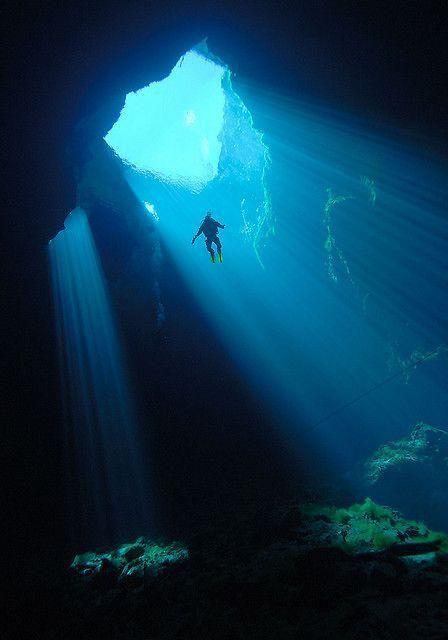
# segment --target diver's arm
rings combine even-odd
[[[221,228],[225,228],[225,225],[222,224],[217,221],[215,221],[218,227]]]
[[[195,241],[201,234],[203,230],[203,224],[201,224],[201,225],[197,232],[193,237],[192,241],[192,245],[193,245]]]

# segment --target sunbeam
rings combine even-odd
[[[147,485],[141,459],[138,422],[106,285],[86,214],[78,208],[69,213],[64,228],[49,244],[55,313],[61,359],[62,384],[66,424],[65,434],[67,459],[64,468],[70,500],[69,514],[71,533],[76,541],[104,544],[105,540],[116,541],[147,530],[149,518]]]

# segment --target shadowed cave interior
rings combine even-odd
[[[269,638],[380,637],[441,637],[446,621],[443,602],[448,581],[445,489],[447,480],[446,273],[446,168],[432,149],[390,127],[299,95],[284,80],[278,85],[238,72],[238,52],[218,37],[201,40],[189,38],[178,44],[169,43],[157,64],[136,53],[127,78],[118,64],[93,89],[71,131],[67,151],[75,194],[70,211],[47,232],[51,296],[45,310],[55,318],[51,339],[60,400],[54,406],[58,424],[62,536],[53,579],[43,570],[33,612],[48,638]],[[191,247],[191,239],[209,209],[222,224],[223,263],[211,262],[202,236]],[[276,56],[265,77],[276,76]]]

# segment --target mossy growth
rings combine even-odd
[[[134,542],[122,544],[118,548],[102,553],[89,552],[76,555],[71,565],[71,568],[77,570],[96,565],[101,565],[102,561],[106,561],[117,570],[122,570],[127,566],[136,566],[136,565],[157,567],[166,564],[170,564],[188,559],[188,550],[179,542],[164,543],[159,541],[154,541],[141,537]]]
[[[382,445],[365,463],[365,477],[370,484],[375,484],[389,469],[402,467],[407,464],[421,463],[426,461],[435,462],[437,458],[446,462],[446,455],[448,451],[448,431],[420,422],[413,426],[409,434],[405,437]]]
[[[348,553],[355,553],[368,550],[382,550],[404,542],[434,542],[439,544],[439,553],[448,553],[448,535],[442,532],[435,532],[428,529],[423,523],[405,519],[397,512],[387,507],[376,504],[373,500],[367,497],[363,503],[352,505],[346,508],[312,504],[302,506],[302,513],[307,518],[315,520],[323,519],[332,525],[332,539],[334,546],[338,546]]]

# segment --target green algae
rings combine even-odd
[[[331,539],[332,544],[352,554],[369,550],[383,550],[403,542],[422,543],[439,543],[439,553],[448,553],[448,535],[442,532],[437,532],[429,530],[424,523],[406,519],[397,512],[388,507],[376,504],[372,499],[366,498],[364,502],[344,508],[314,504],[307,504],[302,507],[302,513],[305,518],[317,520],[322,519],[334,526]]]
[[[77,571],[87,567],[99,566],[104,561],[108,562],[113,568],[120,571],[125,570],[126,566],[134,566],[138,564],[144,567],[151,567],[156,568],[166,564],[170,564],[187,559],[189,554],[187,549],[179,542],[173,542],[167,543],[152,541],[146,538],[140,537],[135,542],[125,543],[114,549],[104,552],[88,552],[76,555],[71,564],[71,568]]]
[[[324,206],[324,224],[326,231],[326,237],[324,245],[327,255],[327,259],[326,264],[329,277],[336,283],[338,279],[336,272],[336,265],[337,260],[343,268],[348,279],[352,282],[350,270],[347,260],[340,249],[337,245],[333,229],[333,213],[336,206],[346,201],[356,199],[350,195],[338,195],[334,193],[333,189],[327,187],[327,199]]]
[[[373,485],[381,478],[384,473],[394,467],[398,467],[406,464],[420,463],[442,457],[448,452],[448,431],[420,422],[413,426],[409,435],[401,439],[384,444],[365,462],[365,476],[368,482]]]

